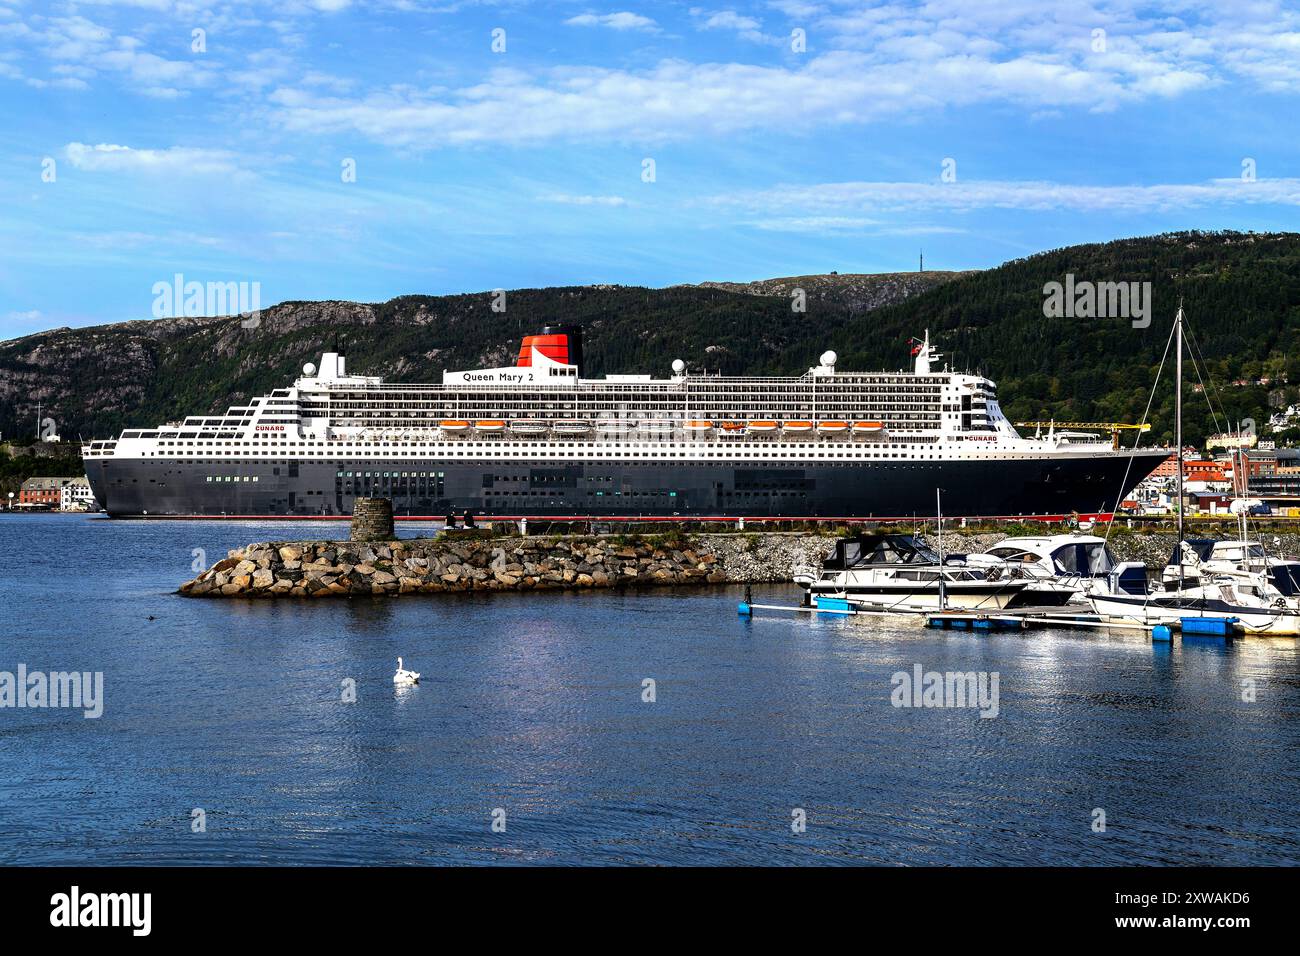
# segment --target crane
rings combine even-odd
[[[1118,449],[1119,445],[1120,431],[1131,430],[1141,433],[1150,431],[1151,427],[1150,423],[1136,424],[1113,422],[1068,422],[1046,421],[1015,422],[1017,427],[1040,429],[1044,428],[1053,429],[1057,428],[1107,431],[1111,434],[1114,448]]]

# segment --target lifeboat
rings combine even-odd
[[[490,434],[503,432],[506,426],[506,422],[502,420],[477,420],[474,426],[476,431],[480,433]]]
[[[746,423],[738,421],[728,421],[720,423],[721,430],[727,433],[733,434],[745,432],[746,427]]]
[[[651,434],[660,435],[670,433],[674,428],[674,422],[669,420],[652,420],[641,421],[638,425],[638,429],[647,434]]]
[[[552,430],[558,435],[584,435],[591,431],[591,425],[589,422],[580,420],[557,420],[551,424]]]
[[[684,426],[686,432],[696,434],[711,432],[715,426],[711,421],[703,420],[687,420]]]
[[[535,435],[544,434],[550,426],[548,422],[541,420],[512,420],[509,424],[509,428],[512,433],[524,435]]]
[[[458,434],[463,433],[469,429],[470,425],[468,421],[460,420],[442,420],[439,425],[442,431],[447,433]]]
[[[787,434],[805,434],[812,431],[814,425],[809,421],[785,421],[782,425],[783,432]]]
[[[754,420],[747,423],[747,431],[752,434],[771,434],[776,432],[778,428],[778,423],[773,420]]]
[[[852,428],[853,435],[870,436],[878,435],[884,432],[884,428],[883,423],[876,421],[859,421],[853,423]]]
[[[602,433],[615,434],[626,434],[633,430],[636,426],[636,421],[617,419],[607,419],[596,421],[596,429]]]
[[[849,430],[849,423],[844,421],[837,421],[831,420],[818,423],[818,431],[823,434],[842,434]]]

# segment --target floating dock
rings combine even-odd
[[[837,598],[818,598],[816,605],[775,605],[741,602],[738,606],[738,615],[750,617],[757,611],[768,611],[845,616],[906,616],[923,617],[925,626],[932,629],[961,630],[984,632],[1071,627],[1104,630],[1133,630],[1149,633],[1153,642],[1170,642],[1175,629],[1183,638],[1229,640],[1243,633],[1236,618],[1184,617],[1175,625],[1151,624],[1134,621],[1106,621],[1096,614],[1063,612],[1063,608],[1023,608],[983,612],[972,610],[916,611],[870,608]]]

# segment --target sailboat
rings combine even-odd
[[[1246,633],[1279,636],[1300,635],[1300,616],[1295,605],[1276,587],[1268,574],[1247,568],[1219,568],[1202,561],[1195,547],[1185,539],[1183,500],[1182,375],[1184,312],[1181,301],[1174,322],[1176,386],[1175,404],[1177,460],[1177,544],[1160,589],[1153,590],[1148,586],[1145,565],[1140,562],[1126,562],[1112,569],[1106,587],[1094,589],[1087,597],[1092,609],[1105,622],[1177,625],[1190,618],[1213,618],[1231,620]]]

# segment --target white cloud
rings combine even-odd
[[[570,205],[620,207],[627,205],[627,200],[623,197],[615,195],[574,195],[559,193],[555,193],[539,196],[544,201]]]
[[[719,29],[739,31],[757,31],[761,26],[761,21],[748,16],[741,15],[732,10],[712,13],[700,12],[703,19],[700,29]]]
[[[868,231],[879,224],[879,220],[863,217],[835,216],[806,216],[804,217],[789,217],[750,221],[745,224],[767,231],[819,234],[840,233],[856,233]]]
[[[635,30],[647,32],[657,32],[658,26],[655,20],[639,14],[624,11],[607,14],[596,14],[588,13],[575,16],[564,21],[567,25],[588,27],[599,26],[619,31]]]
[[[99,74],[116,75],[128,88],[151,97],[171,99],[186,95],[192,89],[209,85],[214,80],[214,65],[202,60],[172,60],[144,50],[141,41],[132,36],[115,34],[112,30],[80,15],[60,17],[34,16],[30,22],[0,23],[0,41],[13,38],[23,47],[38,52],[51,62],[50,72],[67,74],[74,71],[76,80],[48,81],[35,77],[27,81],[36,86],[50,85],[84,89]]]
[[[211,174],[232,174],[240,171],[234,155],[228,151],[174,146],[166,149],[135,149],[127,146],[111,144],[89,145],[73,141],[64,148],[65,155],[74,168],[91,172],[137,172],[204,175]]]
[[[968,212],[991,208],[1037,211],[1059,210],[1124,213],[1166,211],[1220,205],[1275,205],[1300,206],[1300,178],[1262,179],[1250,182],[1235,177],[1187,184],[1121,185],[1079,185],[1034,181],[976,181],[949,183],[879,182],[848,182],[782,186],[709,197],[704,203],[717,207],[733,208],[747,215],[762,214],[772,217],[771,222],[813,223],[862,213]]]
[[[1177,95],[1196,85],[1213,82],[1212,76],[1147,60],[1140,64],[1072,63],[1024,55],[996,58],[965,52],[924,61],[839,49],[790,65],[663,61],[642,71],[582,66],[527,72],[517,69],[496,69],[482,82],[467,87],[420,90],[403,85],[350,98],[285,86],[270,94],[280,121],[288,130],[321,134],[355,132],[388,144],[422,149],[457,144],[523,143],[582,138],[633,139],[644,142],[753,129],[806,130],[828,125],[867,124],[886,118],[982,103],[1002,103],[1029,113],[1051,108],[1114,109],[1118,104]]]
[[[733,10],[711,11],[700,8],[692,8],[689,13],[697,19],[697,28],[703,30],[715,30],[730,31],[747,40],[760,43],[770,43],[781,42],[774,38],[763,35],[761,21],[751,16],[740,14]]]

